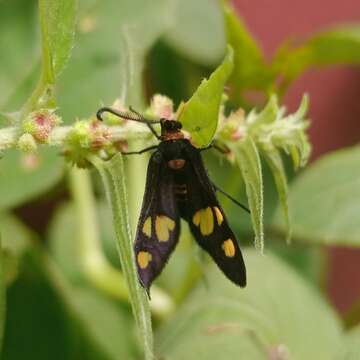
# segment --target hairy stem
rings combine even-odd
[[[109,126],[103,125],[110,135],[110,141],[114,143],[124,140],[143,139],[148,139],[150,134],[150,133],[147,129],[134,131],[127,129],[122,126]],[[17,146],[17,142],[22,133],[21,128],[13,126],[11,127],[0,128],[0,150],[4,150],[12,148]],[[61,147],[64,143],[67,137],[71,132],[73,130],[73,126],[59,126],[54,128],[50,134],[46,145],[51,146],[56,146]]]
[[[128,289],[123,274],[109,263],[104,254],[101,246],[100,233],[97,219],[96,206],[96,201],[93,194],[90,175],[89,171],[73,168],[69,173],[69,184],[76,208],[78,229],[79,255],[85,275],[90,283],[95,287],[113,297],[121,300],[130,301]],[[156,317],[162,318],[167,317],[174,309],[174,304],[170,297],[162,290],[154,286],[152,290],[152,299],[150,307]]]

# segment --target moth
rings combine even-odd
[[[153,120],[147,119],[133,109],[128,112],[121,112],[111,108],[103,107],[97,113],[97,118],[101,121],[103,112],[108,112],[125,119],[136,121],[146,124],[159,141],[159,144],[135,152],[123,152],[127,155],[143,153],[149,151],[153,151],[148,164],[145,191],[134,244],[134,250],[139,280],[149,294],[150,287],[155,278],[160,274],[178,243],[180,232],[180,217],[187,222],[196,241],[212,258],[228,279],[237,285],[245,288],[246,282],[246,270],[242,254],[236,238],[229,225],[223,210],[216,196],[216,191],[221,191],[237,204],[249,212],[248,209],[212,183],[205,168],[200,152],[211,147],[201,148],[194,147],[181,131],[182,125],[179,121],[168,119]],[[152,125],[161,124],[161,136]]]

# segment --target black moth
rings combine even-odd
[[[250,211],[214,185],[209,178],[202,159],[200,152],[206,148],[201,149],[194,147],[181,131],[181,123],[175,120],[163,119],[158,121],[145,119],[142,115],[131,109],[131,113],[123,113],[110,108],[101,108],[97,114],[98,119],[102,121],[102,113],[109,112],[125,119],[141,122],[146,124],[156,137],[160,140],[160,144],[135,152],[128,152],[123,154],[138,154],[151,150],[155,150],[151,156],[148,166],[145,192],[135,240],[134,249],[139,279],[142,285],[148,292],[153,281],[161,272],[178,242],[180,231],[180,217],[188,222],[191,231],[198,244],[209,254],[225,275],[233,282],[242,287],[246,286],[246,270],[241,251],[234,234],[229,226],[224,213],[216,197],[216,190],[220,191],[246,210]],[[159,136],[151,124],[161,123],[161,135]]]

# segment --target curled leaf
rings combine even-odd
[[[261,250],[263,250],[264,243],[263,220],[263,187],[262,170],[260,158],[256,145],[251,137],[247,136],[238,142],[233,148],[237,162],[242,174],[246,187],[246,191],[250,208],[253,227],[255,234],[255,246]]]
[[[192,140],[198,147],[206,147],[211,141],[217,128],[219,111],[225,84],[233,69],[233,52],[231,47],[228,47],[226,56],[222,63],[211,75],[209,79],[203,81],[191,98],[184,105],[179,119],[183,125],[184,130],[188,131],[192,135]]]

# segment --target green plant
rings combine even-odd
[[[0,342],[4,359],[117,359],[154,358],[156,354],[173,359],[249,358],[342,359],[358,358],[360,346],[357,327],[349,332],[342,330],[341,320],[314,286],[320,283],[325,254],[317,245],[330,244],[359,245],[360,236],[357,224],[359,189],[356,171],[359,160],[358,146],[328,155],[305,170],[288,188],[289,157],[295,169],[305,166],[310,153],[310,145],[306,136],[308,97],[304,96],[297,112],[287,115],[279,103],[288,86],[300,73],[312,66],[360,63],[360,27],[352,25],[325,30],[293,48],[286,41],[269,64],[265,61],[261,49],[227,2],[163,0],[152,2],[141,0],[111,0],[106,2],[65,0],[8,0],[0,3],[0,124],[0,149],[3,153],[0,163],[0,222],[1,240],[0,265]],[[214,141],[230,149],[227,160],[211,153],[206,155],[206,163],[213,178],[229,192],[248,202],[252,216],[248,218],[227,201],[222,201],[229,219],[242,243],[249,275],[248,288],[244,290],[235,287],[194,251],[189,233],[183,226],[180,244],[166,269],[152,289],[151,303],[138,282],[132,252],[132,241],[145,181],[146,156],[123,158],[118,150],[153,144],[154,139],[145,127],[108,116],[102,125],[93,116],[102,103],[125,109],[131,105],[151,116],[159,117],[165,113],[177,116],[196,144],[203,147]],[[47,218],[47,226],[37,230],[19,219],[25,206],[46,216],[43,203],[51,203],[54,210]],[[246,95],[249,89],[261,92],[264,102],[254,105]],[[251,244],[254,232],[257,251],[245,248]],[[352,323],[357,324],[360,315],[354,310]],[[274,188],[278,191],[279,204],[275,201]],[[195,15],[206,14],[201,23]],[[168,96],[152,96],[160,91]],[[231,89],[224,95],[224,84]],[[333,188],[336,196],[327,196]],[[309,206],[315,215],[309,216]]]

